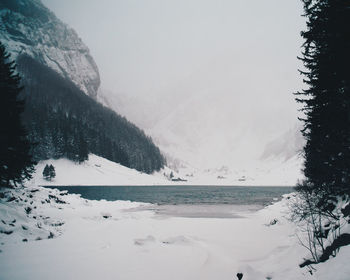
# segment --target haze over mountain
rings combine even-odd
[[[303,27],[302,6],[298,1],[214,1],[174,1],[165,3],[159,0],[126,2],[105,0],[99,2],[78,0],[71,4],[66,1],[44,0],[47,5],[78,30],[81,35],[89,45],[100,68],[102,83],[99,99],[146,130],[167,155],[169,159],[176,158],[188,164],[203,168],[227,165],[232,167],[255,166],[273,158],[282,162],[291,158],[297,154],[302,145],[297,118],[297,108],[292,93],[301,88],[301,80],[296,69],[301,67],[296,57],[300,54],[301,40],[299,34]],[[89,20],[103,15],[103,20],[97,22]]]

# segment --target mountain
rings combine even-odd
[[[63,77],[69,79],[85,93],[91,97],[95,97],[100,83],[100,76],[95,62],[91,56],[87,47],[78,36],[75,31],[61,21],[48,9],[38,0],[2,0],[0,3],[0,40],[11,54],[13,60],[22,55],[26,55],[57,72]]]
[[[144,132],[114,111],[97,102],[97,91],[100,84],[98,69],[86,46],[82,42],[74,31],[63,23],[38,0],[13,0],[0,2],[0,40],[11,54],[11,59],[15,59],[24,88],[22,94],[25,98],[26,104],[23,119],[28,131],[30,141],[34,143],[33,153],[35,160],[42,160],[65,157],[78,162],[83,162],[88,158],[88,154],[92,153],[131,168],[148,173],[161,169],[165,163],[163,156],[150,137],[146,136]]]
[[[252,103],[248,100],[250,96],[244,97],[240,100],[234,96],[230,98],[218,91],[192,91],[187,89],[190,93],[183,97],[173,93],[178,98],[172,99],[171,94],[162,96],[161,100],[150,98],[140,98],[139,104],[129,96],[119,93],[113,94],[107,91],[101,91],[99,98],[104,100],[105,104],[112,107],[145,130],[169,158],[181,159],[183,163],[203,169],[220,167],[225,165],[235,168],[247,168],[259,162],[269,161],[273,159],[287,160],[298,154],[302,148],[303,142],[298,121],[286,117],[285,108],[276,106],[272,107],[261,106],[261,100],[256,100]],[[166,104],[161,106],[155,104],[159,101]]]
[[[130,93],[101,91],[100,98],[107,104],[144,129],[155,141],[167,158],[168,165],[184,174],[196,174],[215,177],[230,177],[219,172],[223,166],[228,168],[232,174],[232,178],[250,177],[255,178],[278,172],[274,183],[278,185],[278,180],[283,179],[283,184],[294,184],[299,177],[302,159],[299,155],[302,148],[303,142],[292,92],[284,83],[282,74],[276,78],[276,72],[269,69],[259,69],[259,71],[271,71],[271,80],[247,80],[247,73],[236,72],[236,68],[242,66],[236,61],[229,61],[227,68],[221,68],[222,63],[205,66],[186,78],[166,86],[158,92],[144,96],[133,97]],[[260,77],[253,74],[257,71],[252,64],[250,77]],[[287,183],[283,178],[290,178]],[[269,94],[263,94],[269,89]]]

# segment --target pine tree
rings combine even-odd
[[[302,0],[307,21],[307,30],[301,34],[305,40],[302,60],[306,69],[305,71],[300,71],[305,77],[304,81],[308,88],[298,93],[297,101],[304,104],[303,110],[305,114],[303,134],[307,142],[304,148],[305,165],[304,170],[306,180],[299,188],[320,194],[326,197],[330,194],[350,193],[350,74],[349,70],[350,64],[350,2],[345,0]]]
[[[51,180],[56,177],[56,174],[54,166],[51,163],[50,165],[46,164],[42,174],[43,174],[44,179],[48,181],[52,181]]]
[[[80,131],[79,135],[78,148],[78,162],[81,163],[88,159],[88,153],[89,153],[88,149],[88,145],[85,139],[84,138],[83,134]]]
[[[9,61],[9,55],[6,51],[4,46],[0,43],[0,127],[0,186],[14,186],[18,184],[22,184],[24,180],[31,178],[31,175],[34,170],[34,163],[30,154],[31,145],[28,141],[26,132],[21,122],[21,114],[24,109],[24,101],[19,99],[19,95],[22,89],[20,85],[20,77],[15,71],[15,63]]]
[[[42,173],[45,180],[50,180],[50,168],[48,164],[46,164],[44,168],[43,173]]]
[[[56,175],[56,174],[54,166],[51,164],[50,163],[49,169],[49,173],[50,181],[57,176]]]

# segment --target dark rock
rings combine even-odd
[[[342,214],[346,217],[350,216],[350,203],[349,203],[342,209],[341,210]]]
[[[323,253],[320,258],[319,257],[320,262],[324,262],[329,259],[329,258],[333,253],[334,252],[340,248],[340,247],[349,245],[350,243],[350,234],[346,233],[343,234],[336,238],[330,246],[326,247]]]
[[[1,233],[8,235],[12,234],[14,232],[11,230],[0,230],[0,234]]]
[[[319,258],[319,263],[327,261],[333,253],[334,252],[338,250],[339,250],[340,247],[350,245],[350,234],[346,233],[344,233],[335,239],[331,245],[326,247],[323,253]],[[302,267],[300,268],[313,264],[315,264],[315,262],[311,260],[306,260],[298,266]]]
[[[26,214],[30,214],[32,210],[32,208],[28,206],[28,207],[25,208]]]
[[[56,227],[64,225],[64,222],[55,222],[57,223],[52,223],[51,226],[56,226]]]
[[[49,199],[51,199],[55,201],[57,203],[62,204],[66,204],[66,202],[60,199],[56,196],[52,195],[48,195]]]
[[[7,202],[12,202],[12,201],[16,200],[16,198],[12,196],[13,197],[8,198]]]

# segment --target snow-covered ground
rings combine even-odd
[[[297,267],[308,253],[298,244],[297,229],[288,219],[288,204],[293,195],[287,195],[282,201],[256,212],[242,212],[238,218],[188,218],[157,215],[151,210],[145,210],[145,204],[122,201],[109,202],[105,201],[88,201],[76,195],[68,195],[59,191],[34,186],[12,191],[1,191],[0,215],[1,219],[0,228],[0,279],[8,280],[25,279],[115,279],[126,280],[147,279],[158,280],[171,279],[192,280],[235,279],[238,272],[244,273],[243,280],[273,279],[290,280],[300,279],[349,280],[350,268],[347,264],[350,256],[350,247],[342,247],[337,257],[315,267],[316,271],[311,275],[306,268]]]
[[[250,186],[295,186],[298,181],[303,178],[301,170],[302,168],[302,162],[297,154],[295,156],[287,160],[280,159],[278,160],[273,159],[262,162],[257,160],[254,167],[246,168],[230,168],[227,166],[222,166],[218,168],[199,170],[194,168],[186,167],[176,169],[179,171],[175,177],[179,176],[184,179],[188,180],[187,184],[194,185],[227,185]]]
[[[222,185],[265,186],[294,186],[301,177],[300,167],[300,161],[296,156],[287,161],[282,161],[278,162],[274,161],[264,166],[258,166],[254,171],[240,170],[231,170],[224,166],[217,169],[200,170],[188,167],[180,169],[176,172],[166,167],[162,170],[150,175],[126,167],[90,153],[88,160],[80,164],[74,162],[63,158],[56,160],[48,160],[39,162],[36,167],[36,171],[33,177],[32,184],[43,185],[165,185],[176,184],[199,185]],[[46,164],[53,164],[56,172],[56,177],[51,181],[44,180],[42,172]],[[174,178],[180,178],[187,181],[171,181],[169,175],[173,173]]]
[[[37,166],[31,183],[39,185],[155,185],[153,184],[160,185],[170,182],[167,179],[159,174],[149,175],[126,167],[90,153],[88,160],[80,164],[64,158],[53,160],[40,161]],[[51,164],[55,167],[56,177],[51,181],[44,180],[42,173],[46,164]]]

